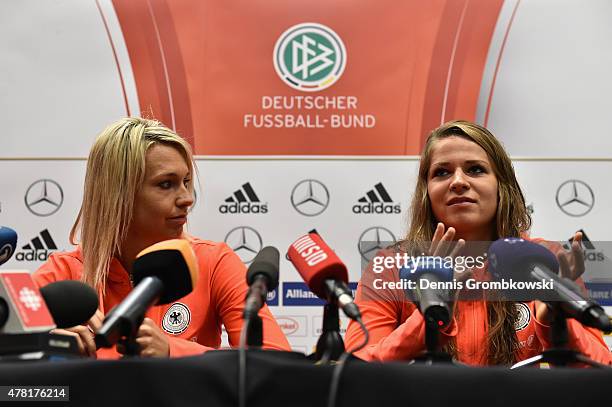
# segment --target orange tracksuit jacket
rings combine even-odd
[[[374,361],[411,360],[425,350],[425,325],[423,316],[413,303],[405,299],[403,292],[396,290],[373,290],[372,279],[378,277],[370,269],[364,272],[357,288],[356,301],[362,313],[364,322],[370,333],[370,343],[355,355],[365,360]],[[450,324],[442,333],[440,340],[443,344],[451,337],[455,337],[459,362],[472,365],[487,365],[487,311],[486,302],[482,300],[461,300],[456,303],[455,316]],[[550,327],[542,324],[535,317],[535,301],[517,304],[520,317],[515,326],[520,346],[516,359],[520,361],[541,354],[543,350],[552,347],[550,339]],[[612,365],[612,355],[598,330],[586,327],[574,319],[568,319],[569,346],[598,362]],[[353,349],[363,342],[363,334],[358,324],[351,321],[348,327],[345,339],[347,350]],[[389,253],[380,252],[376,255],[384,255]],[[479,271],[484,274],[484,268]]]
[[[226,327],[230,344],[234,346],[238,346],[242,320],[243,305],[248,290],[245,266],[236,254],[224,243],[218,243],[185,236],[190,243],[198,259],[199,275],[197,285],[191,293],[171,304],[154,306],[145,314],[155,322],[169,338],[170,357],[177,357],[200,354],[208,350],[218,348],[221,342],[221,324]],[[73,252],[55,253],[32,275],[39,287],[58,280],[80,280],[83,268],[82,252],[80,246]],[[100,309],[104,314],[123,300],[132,289],[128,273],[116,258],[111,263],[104,297],[100,296]],[[264,306],[260,313],[263,323],[263,348],[290,351],[290,345],[268,308]],[[117,358],[121,356],[113,349],[99,349],[97,353],[98,358]]]

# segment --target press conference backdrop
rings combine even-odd
[[[607,69],[611,64],[612,4],[605,0],[522,1],[518,0],[360,1],[233,2],[144,0],[27,0],[0,3],[0,108],[3,120],[0,155],[0,223],[19,231],[18,251],[4,267],[34,270],[54,251],[72,249],[67,236],[80,207],[86,155],[96,134],[110,122],[127,115],[154,116],[186,137],[194,145],[200,177],[196,203],[189,220],[189,233],[208,239],[227,242],[247,264],[261,247],[274,244],[283,252],[298,236],[315,227],[349,267],[352,282],[359,280],[362,259],[372,253],[359,253],[359,241],[389,241],[404,236],[408,220],[406,214],[417,171],[419,151],[429,130],[454,117],[474,120],[492,129],[509,150],[535,222],[531,234],[553,240],[567,240],[579,228],[593,241],[612,241],[612,196],[609,179],[612,169],[612,142],[607,121],[612,80]],[[321,328],[322,311],[289,262],[281,258],[281,282],[278,292],[269,298],[271,308],[295,349],[310,353]],[[595,290],[605,306],[612,302],[612,267],[593,247],[588,265],[606,271]]]

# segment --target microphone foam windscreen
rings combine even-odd
[[[275,289],[278,285],[279,275],[279,251],[275,247],[267,246],[260,250],[247,270],[247,283],[250,287],[256,275],[263,274],[268,280],[268,290],[271,291]]]
[[[437,256],[424,256],[417,258],[416,262],[412,261],[405,267],[400,268],[400,279],[405,280],[417,280],[423,273],[429,273],[437,276],[440,281],[452,281],[454,272],[453,268],[447,263],[443,257]]]
[[[489,271],[496,279],[509,278],[513,276],[520,276],[529,271],[529,266],[536,264],[541,264],[548,268],[555,273],[558,271],[559,264],[554,254],[545,247],[539,244],[517,238],[501,238],[492,243],[488,251]]]
[[[326,296],[324,283],[326,279],[338,280],[348,284],[348,272],[346,266],[317,233],[309,233],[296,240],[289,248],[287,254],[289,259],[308,286],[318,297],[325,298]]]
[[[79,281],[71,280],[64,280],[51,283],[41,288],[40,292],[58,328],[67,328],[84,324],[95,314],[99,304],[98,296],[94,289],[88,285]]]
[[[197,261],[194,253],[188,241],[180,239],[174,239],[157,243],[145,249],[138,254],[133,264],[132,275],[135,286],[146,277],[157,277],[162,281],[164,288],[163,292],[157,304],[167,304],[179,299],[190,293],[197,283],[198,273]]]

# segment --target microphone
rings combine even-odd
[[[434,288],[429,288],[429,286],[440,286],[440,283],[449,282],[453,280],[453,268],[445,265],[442,257],[436,256],[419,257],[421,258],[414,267],[404,267],[400,269],[400,279],[417,282],[414,290],[410,290],[409,293],[414,292],[414,300],[429,327],[437,329],[443,329],[447,327],[451,320],[451,312],[447,301],[448,295],[448,291]]]
[[[287,254],[288,258],[309,287],[318,297],[326,300],[330,303],[335,302],[349,318],[357,321],[361,320],[361,313],[352,296],[352,292],[348,287],[348,272],[346,266],[314,230],[298,239],[289,247]]]
[[[279,252],[275,247],[267,246],[260,250],[254,259],[247,271],[246,277],[249,288],[243,313],[243,319],[250,319],[254,317],[264,305],[268,292],[272,291],[278,286],[279,274]]]
[[[71,280],[64,280],[51,283],[41,288],[40,292],[46,303],[53,319],[58,328],[67,328],[86,323],[95,313],[98,307],[98,296],[94,289],[87,285],[79,281]]]
[[[498,280],[513,278],[528,282],[542,282],[546,280],[553,280],[553,299],[541,299],[549,304],[558,304],[560,308],[567,317],[573,318],[585,325],[599,329],[607,333],[612,332],[612,324],[602,307],[595,302],[583,296],[580,292],[579,288],[573,281],[557,276],[559,265],[555,255],[542,245],[516,238],[497,239],[489,248],[489,272]]]
[[[6,263],[11,257],[14,253],[17,246],[17,235],[16,231],[8,227],[0,226],[0,265]]]
[[[80,357],[76,339],[66,335],[48,333],[54,327],[65,328],[81,324],[89,320],[96,310],[98,303],[97,295],[93,289],[79,281],[58,281],[39,289],[33,280],[29,271],[23,270],[0,271],[0,360],[19,360],[62,359]]]
[[[108,313],[100,329],[96,333],[95,340],[97,347],[111,347],[120,340],[135,336],[147,310],[154,304],[168,304],[189,294],[197,283],[198,273],[197,261],[194,253],[190,245],[186,240],[174,239],[157,243],[145,249],[138,254],[133,264],[132,275],[134,287],[124,300]]]
[[[0,272],[0,334],[14,334],[40,332],[47,332],[56,327],[50,312],[37,286],[33,280],[29,271],[23,270],[6,270]]]

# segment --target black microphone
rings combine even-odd
[[[111,347],[121,340],[135,336],[147,310],[155,304],[167,304],[179,299],[190,293],[197,282],[198,270],[195,255],[187,240],[175,239],[160,242],[151,246],[139,253],[133,264],[132,275],[135,286],[125,299],[108,313],[100,329],[96,333],[95,340],[97,347]]]
[[[279,276],[279,252],[275,247],[267,246],[260,250],[254,259],[247,271],[246,277],[249,288],[243,313],[243,319],[250,319],[254,317],[264,305],[268,292],[272,291],[278,286]]]
[[[453,268],[445,264],[442,257],[436,256],[425,256],[419,258],[418,263],[400,269],[400,279],[415,282],[416,288],[406,294],[410,295],[414,292],[414,300],[425,320],[426,324],[432,328],[443,329],[448,326],[452,318],[448,301],[448,290],[434,289],[428,287],[433,286],[440,286],[439,282],[449,282],[453,280]]]
[[[98,303],[97,295],[89,286],[77,281],[58,281],[39,289],[28,271],[13,271],[8,270],[0,272],[0,359],[5,360],[65,359],[79,356],[78,346],[75,338],[59,334],[50,334],[48,331],[56,327],[65,328],[85,323],[95,313]]]
[[[573,318],[585,325],[599,329],[607,333],[612,332],[612,323],[602,307],[595,302],[581,295],[579,287],[573,281],[557,276],[559,265],[555,255],[542,245],[516,238],[507,238],[494,241],[489,249],[489,271],[497,280],[510,279],[539,283],[552,280],[553,284],[552,294],[537,298],[551,305],[558,304],[563,313],[568,317]]]
[[[87,285],[79,281],[71,280],[64,280],[51,283],[41,288],[40,292],[45,301],[53,319],[58,328],[67,328],[86,323],[95,313],[98,307],[98,296],[94,289]]]

